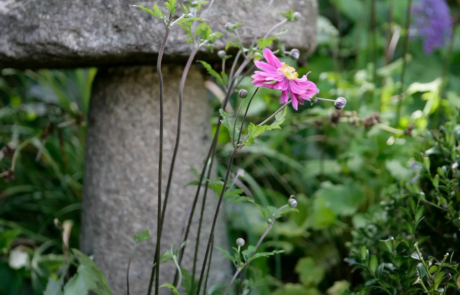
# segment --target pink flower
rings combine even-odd
[[[282,92],[280,102],[282,104],[288,102],[288,93],[292,101],[293,109],[298,110],[298,104],[304,104],[303,100],[307,100],[310,101],[313,96],[317,93],[317,86],[312,82],[307,80],[307,75],[305,75],[301,78],[298,78],[298,74],[295,69],[284,63],[280,62],[278,58],[274,55],[270,49],[267,48],[262,52],[267,62],[255,61],[255,66],[263,71],[256,71],[252,77],[254,79],[252,83],[257,86],[280,90]]]

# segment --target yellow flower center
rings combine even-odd
[[[294,80],[298,78],[298,74],[293,67],[288,66],[290,65],[284,64],[283,65],[279,70],[281,70],[281,71],[287,79],[292,80]]]

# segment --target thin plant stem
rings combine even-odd
[[[136,252],[137,248],[137,246],[136,244],[134,248],[131,252],[128,262],[126,276],[127,291],[127,295],[130,295],[129,275],[130,267],[131,262],[135,252]]]
[[[232,153],[229,162],[226,174],[224,180],[222,189],[220,194],[219,199],[211,227],[210,234],[203,263],[200,277],[198,285],[198,289],[197,294],[199,294],[203,278],[210,249],[214,235],[215,226],[217,222],[217,218],[220,211],[221,206],[223,199],[224,194],[226,190],[227,184],[233,163],[233,162],[238,150],[239,149],[235,148]],[[249,101],[244,115],[242,119],[241,128],[242,129],[249,109],[252,101],[255,95],[258,92],[259,86],[254,92]],[[237,142],[239,142],[241,137],[241,132],[238,136]]]
[[[207,292],[207,287],[209,275],[211,267],[211,264],[214,246],[214,239],[213,237],[212,242],[210,256],[208,264],[208,266],[205,281],[203,292],[205,295]]]
[[[179,265],[175,256],[173,255],[173,261],[179,274],[179,277],[178,282],[176,286],[176,288],[179,288],[181,284],[182,280],[182,273]],[[172,254],[174,253],[170,253]]]
[[[223,294],[224,295],[226,295],[227,294],[236,278],[243,268],[239,266],[237,270],[228,284]]]
[[[274,223],[275,223],[277,214],[281,211],[289,207],[289,205],[284,205],[276,210],[273,214],[272,217],[272,221],[267,228],[258,241],[253,252],[252,253],[249,258],[253,257],[255,254],[258,248],[261,244],[267,235],[273,227]],[[246,276],[247,270],[249,266],[249,263],[246,263],[244,267],[244,272],[242,277],[240,281],[240,286],[239,284],[237,295],[239,295],[240,294],[243,282]]]
[[[215,154],[215,149],[219,135],[220,131],[221,123],[221,118],[219,118],[214,136],[213,135],[213,140],[205,160],[205,164],[203,168],[202,172],[200,176],[199,183],[193,202],[191,213],[189,218],[185,232],[184,238],[184,242],[188,241],[187,240],[195,210],[198,199],[203,181],[205,173],[206,165]],[[238,77],[249,62],[252,57],[250,56],[242,63],[236,72],[233,71],[236,67],[236,62],[242,52],[238,52],[231,70],[230,74],[228,91],[227,92],[223,102],[222,103],[221,108],[225,110],[227,104],[230,96],[232,92],[233,86],[237,77]],[[180,249],[178,257],[179,265],[181,264],[186,245]],[[205,186],[205,194],[209,186]],[[212,169],[211,164],[208,169]],[[177,273],[176,272],[175,281],[177,277]],[[194,260],[198,259],[194,256]],[[199,219],[202,220],[202,217]]]
[[[162,191],[162,173],[163,151],[163,125],[164,121],[163,110],[163,79],[161,67],[162,63],[162,60],[165,48],[169,35],[170,30],[170,26],[172,15],[170,15],[168,23],[166,25],[166,29],[162,44],[161,45],[157,61],[157,72],[159,79],[159,89],[160,111],[160,120],[159,151],[158,174],[158,196],[157,231],[157,237],[155,255],[150,278],[148,290],[148,294],[150,295],[152,291],[152,287],[154,278],[156,272],[157,276],[155,282],[155,294],[158,294],[159,286],[159,279],[160,267],[159,258],[161,235],[162,212],[161,209],[162,199],[161,195]]]
[[[265,120],[259,124],[258,125],[258,126],[262,126],[272,119],[274,117],[280,112],[287,106],[292,103],[292,100],[290,100],[284,104],[276,111]]]
[[[403,53],[403,61],[401,77],[401,83],[398,96],[397,114],[396,117],[395,125],[397,125],[399,121],[401,113],[403,95],[406,69],[407,62],[407,58],[406,56],[408,51],[409,37],[409,31],[411,20],[411,12],[412,0],[406,0],[408,1],[408,5],[406,13],[406,18],[405,35]]]
[[[267,32],[263,38],[266,39],[274,30],[280,26],[281,26],[287,22],[287,19],[285,19],[280,22],[276,24]]]
[[[192,275],[193,280],[192,281],[192,288],[190,289],[194,290],[195,282],[194,278],[195,278],[196,269],[197,261],[198,253],[201,234],[202,225],[203,221],[204,213],[206,205],[207,195],[208,190],[205,190],[203,196],[202,204],[201,208],[199,224],[197,234],[195,248],[194,258],[193,262]],[[206,179],[210,179],[210,175],[212,171],[212,169],[208,169],[208,173],[207,174]],[[214,159],[214,157],[211,157],[211,161],[209,167],[212,167]]]
[[[236,114],[235,119],[233,126],[232,139],[232,144],[234,148],[236,147],[235,144],[235,137],[236,127],[238,119],[238,116],[239,114],[244,101],[243,98],[240,103]],[[240,131],[241,133],[241,130]]]

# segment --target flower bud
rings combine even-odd
[[[293,20],[295,21],[300,20],[298,19],[302,17],[302,16],[300,12],[294,12],[293,16]]]
[[[245,245],[245,240],[242,238],[238,238],[236,241],[237,246],[241,247]]]
[[[272,218],[268,218],[267,221],[268,225],[269,224],[273,223],[273,219]]]
[[[296,208],[298,204],[296,200],[292,198],[293,199],[289,199],[288,204],[290,208]]]
[[[300,51],[297,49],[292,49],[290,53],[291,58],[295,59],[295,60],[299,59],[300,55]]]
[[[224,50],[219,50],[217,54],[219,58],[225,58],[226,56],[226,51]]]
[[[241,89],[239,92],[239,97],[243,99],[247,97],[248,95],[248,91],[244,89]]]
[[[345,107],[347,102],[345,98],[341,97],[340,97],[335,100],[334,105],[337,110],[341,110]]]

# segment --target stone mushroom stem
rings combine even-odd
[[[156,195],[158,191],[158,181],[152,178],[158,171],[158,154],[154,152],[159,148],[159,106],[158,102],[159,82],[153,66],[105,68],[99,71],[94,82],[88,118],[87,147],[86,146],[81,235],[81,250],[94,257],[95,262],[106,276],[108,283],[114,294],[126,294],[126,268],[133,245],[132,236],[138,232],[148,229],[152,236],[156,236],[156,222],[151,221],[158,208]],[[185,87],[186,96],[182,117],[183,123],[181,133],[184,144],[180,146],[176,162],[176,169],[182,172],[175,174],[172,182],[170,196],[170,206],[164,220],[164,229],[160,247],[168,250],[173,243],[177,249],[180,244],[181,231],[183,220],[193,201],[195,187],[185,185],[195,179],[188,166],[200,166],[207,152],[201,147],[210,145],[209,107],[203,77],[199,71],[191,67]],[[163,66],[164,87],[164,120],[169,123],[164,125],[164,153],[165,165],[170,164],[176,135],[177,100],[178,78],[185,68],[175,65]],[[155,239],[140,244],[133,257],[129,277],[132,294],[146,294],[153,261],[152,252],[156,245]],[[159,277],[161,284],[172,281],[175,269],[172,263],[163,264]],[[203,238],[208,238],[214,212],[206,211],[203,218]],[[197,230],[198,217],[192,219],[189,246],[193,247]],[[192,269],[193,253],[186,252],[181,267]],[[228,261],[216,254],[213,258],[215,269],[221,269]],[[218,240],[222,243],[226,241],[224,224],[220,223]],[[203,261],[205,248],[201,247],[198,253],[198,261]],[[209,206],[215,207],[217,202],[216,198],[208,198]],[[221,273],[210,280],[214,281],[225,279]],[[161,181],[168,181],[165,174]]]

